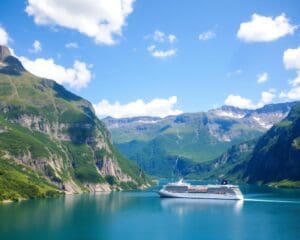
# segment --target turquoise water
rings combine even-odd
[[[213,200],[160,199],[155,192],[123,192],[108,194],[101,194],[95,195],[89,194],[70,196],[54,199],[33,200],[16,203],[0,205],[0,239],[6,240],[21,239],[49,239],[53,240],[64,239],[101,239],[105,240],[114,239],[136,240],[146,239],[169,239],[173,240],[180,239],[252,239],[285,239],[289,240],[300,239],[300,192],[295,190],[286,190],[252,187],[242,187],[246,199],[244,202]]]

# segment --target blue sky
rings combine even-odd
[[[155,115],[162,116],[184,112],[193,112],[206,110],[226,104],[251,108],[259,107],[266,103],[299,100],[300,96],[300,22],[300,2],[295,0],[275,1],[277,0],[255,1],[231,0],[222,1],[176,0],[135,0],[123,0],[101,1],[86,0],[84,6],[75,1],[67,0],[61,5],[58,0],[44,0],[16,1],[2,0],[0,4],[1,9],[0,26],[8,35],[2,38],[2,44],[6,43],[22,61],[26,68],[39,75],[56,80],[72,91],[94,103],[99,116],[110,115],[117,117],[140,115]],[[284,60],[284,52],[291,49]],[[246,23],[245,28],[241,30],[241,23]],[[61,8],[66,15],[60,13]],[[253,14],[258,16],[255,21]],[[260,76],[261,83],[257,82]]]

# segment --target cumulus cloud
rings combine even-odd
[[[298,48],[292,49],[291,48],[286,50],[285,51],[283,55],[283,61],[286,69],[295,69],[300,70],[300,45]]]
[[[271,103],[276,96],[275,92],[277,92],[273,89],[269,89],[271,90],[261,92],[261,99],[256,103],[255,103],[250,99],[242,97],[238,95],[236,95],[230,94],[225,100],[225,104],[231,106],[247,109],[254,109],[262,107],[267,104]]]
[[[1,27],[0,28],[0,45],[6,45],[4,46],[8,45],[9,37],[9,36],[5,29]]]
[[[276,91],[275,89],[271,89],[268,91],[263,91],[261,94],[261,98],[258,104],[257,103],[258,107],[261,107],[266,104],[272,103],[273,100],[276,96]]]
[[[33,53],[37,53],[42,51],[42,46],[40,42],[41,41],[35,40],[33,43],[32,47],[33,48],[28,50]]]
[[[66,44],[65,47],[68,48],[79,48],[79,47],[78,43],[74,42],[70,42]]]
[[[177,101],[177,96],[173,96],[166,99],[158,98],[154,99],[147,103],[140,99],[123,105],[118,102],[112,103],[106,100],[102,100],[102,101],[94,105],[96,113],[100,118],[104,117],[109,116],[116,118],[132,117],[139,116],[149,116],[164,117],[170,115],[177,115],[182,113],[182,111],[175,108]]]
[[[208,31],[200,33],[198,37],[200,39],[198,40],[205,41],[216,37],[216,33],[212,31]]]
[[[286,91],[283,91],[280,93],[280,97],[283,98],[290,100],[300,100],[300,47],[293,49],[288,49],[284,52],[283,57],[283,62],[286,69],[296,70],[296,77],[292,80],[290,82],[291,86],[292,86],[290,90]]]
[[[147,48],[147,49],[152,56],[156,58],[162,58],[160,59],[165,58],[171,57],[175,55],[176,55],[177,50],[173,48],[166,50],[161,50],[157,49],[155,45],[152,45]]]
[[[41,25],[58,26],[76,30],[85,35],[94,39],[96,43],[111,45],[116,43],[115,36],[122,36],[122,29],[126,23],[127,16],[131,14],[133,10],[133,4],[134,0],[88,0],[82,1],[66,0],[62,1],[58,0],[28,0],[28,2],[25,10],[29,16],[33,17],[36,24]]]
[[[252,102],[252,100],[246,98],[240,97],[242,96],[230,94],[225,100],[225,104],[231,106],[242,108],[250,108],[248,109],[254,108],[254,106]]]
[[[265,82],[268,81],[268,73],[266,72],[264,72],[257,75],[257,83],[260,84]]]
[[[270,17],[264,16],[257,14],[253,14],[250,21],[248,22],[241,23],[237,35],[238,38],[247,42],[266,42],[273,41],[290,34],[291,36],[297,28],[297,26],[290,24],[289,20],[284,13],[274,18]]]
[[[58,64],[51,58],[47,59],[39,58],[32,60],[22,56],[19,58],[22,63],[27,70],[37,76],[55,80],[56,81],[61,84],[70,86],[70,87],[78,90],[82,88],[87,86],[91,79],[91,73],[86,63],[76,60],[74,62],[72,67],[66,68],[63,66]]]
[[[279,96],[281,98],[287,99],[290,100],[300,100],[300,86],[295,86],[297,87],[292,88],[288,91],[282,91]]]

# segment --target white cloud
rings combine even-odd
[[[162,58],[160,59],[171,57],[175,55],[176,55],[177,50],[173,48],[166,50],[161,50],[157,49],[155,45],[150,45],[147,49],[153,57],[158,58]]]
[[[198,37],[200,39],[198,40],[205,41],[216,37],[216,33],[212,31],[208,31],[200,33]]]
[[[295,87],[299,85],[300,85],[300,69],[298,72],[297,70],[297,75],[295,79],[291,80],[290,83],[293,87]]]
[[[267,104],[271,103],[276,96],[275,92],[277,92],[273,89],[270,89],[270,90],[262,92],[260,100],[256,103],[252,103],[254,102],[250,99],[245,98],[238,95],[236,95],[230,94],[225,100],[225,104],[231,106],[247,109],[254,109],[262,107]]]
[[[35,40],[33,43],[32,47],[33,48],[28,50],[33,53],[37,53],[42,51],[42,46],[40,42],[41,41]]]
[[[175,108],[177,101],[177,96],[173,96],[166,99],[158,98],[154,99],[147,103],[140,99],[123,105],[117,102],[111,104],[108,100],[103,100],[97,104],[94,104],[94,106],[96,113],[100,118],[104,117],[109,116],[116,118],[132,117],[139,116],[151,116],[164,117],[170,115],[177,115],[183,112],[180,110]]]
[[[175,35],[174,34],[170,34],[168,37],[168,41],[171,43],[174,43],[177,39]]]
[[[271,89],[268,91],[263,91],[261,94],[261,98],[257,105],[259,106],[257,107],[261,107],[266,104],[272,103],[273,99],[276,97],[276,91],[275,89]]]
[[[66,44],[65,47],[68,48],[79,48],[79,47],[78,43],[74,42],[70,42]]]
[[[144,38],[149,39],[149,38],[153,39],[153,41],[161,43],[167,42],[171,44],[175,42],[177,39],[177,37],[173,34],[167,34],[159,30],[155,30],[153,34],[148,35]]]
[[[160,42],[164,42],[165,40],[165,33],[162,32],[158,30],[156,30],[153,35],[154,42],[155,41]]]
[[[8,46],[6,45],[8,45],[9,37],[8,33],[6,32],[4,28],[0,27],[0,45]]]
[[[290,100],[300,100],[300,86],[298,86],[293,88],[288,91],[282,91],[279,96],[281,98],[287,99]]]
[[[151,53],[152,55],[153,56],[157,58],[165,58],[173,56],[176,54],[176,49],[170,49],[168,50],[164,50],[166,51],[160,50],[156,50]]]
[[[115,36],[122,36],[122,29],[126,23],[127,16],[132,13],[134,0],[88,0],[82,1],[66,0],[62,1],[58,0],[28,0],[28,2],[25,10],[29,16],[33,16],[35,23],[39,25],[59,26],[75,30],[85,35],[94,39],[96,43],[111,45],[116,43]]]
[[[173,42],[174,44],[177,40],[177,37],[173,34],[167,34],[161,31],[157,30],[153,32],[155,33],[145,36],[145,39],[150,39],[154,41],[156,43],[147,47],[147,49],[151,56],[162,59],[165,58],[171,57],[176,55],[177,51],[177,49],[173,47]],[[168,49],[163,50],[158,47],[154,44],[163,45],[167,45],[169,46]]]
[[[282,91],[280,94],[280,98],[283,98],[289,100],[300,100],[300,47],[293,49],[288,49],[284,52],[283,57],[283,62],[286,69],[291,69],[296,70],[296,78],[290,81],[291,86],[292,86],[290,90],[286,91]]]
[[[263,16],[258,14],[252,14],[251,21],[247,22],[241,23],[237,35],[237,37],[247,42],[267,42],[276,40],[289,34],[293,34],[297,27],[297,26],[290,24],[288,17],[287,19],[284,13],[274,18],[270,17]]]
[[[300,45],[298,48],[292,49],[291,48],[286,50],[285,51],[283,55],[283,61],[286,69],[295,69],[300,70]]]
[[[48,59],[38,58],[34,60],[29,60],[28,58],[21,56],[19,58],[22,63],[27,70],[33,74],[42,77],[54,80],[61,84],[70,86],[70,87],[78,90],[79,89],[87,86],[87,85],[91,79],[91,73],[86,63],[76,60],[74,62],[73,66],[69,68],[65,68],[65,67],[54,62],[55,61],[51,58]]]
[[[245,108],[250,109],[255,108],[254,105],[250,99],[244,98],[238,95],[236,95],[230,94],[225,100],[225,104],[231,106],[242,108]]]
[[[265,82],[268,81],[268,73],[266,72],[264,72],[257,75],[257,83],[259,83],[260,84]]]

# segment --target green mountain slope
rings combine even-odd
[[[114,141],[122,150],[125,154],[127,153],[126,146],[130,149],[131,141],[137,141],[143,145],[149,143],[150,147],[152,141],[157,142],[163,148],[167,155],[172,156],[176,156],[186,158],[196,162],[210,161],[214,159],[233,145],[261,135],[264,129],[259,128],[252,128],[248,124],[237,119],[226,118],[218,116],[214,113],[209,112],[207,113],[200,113],[186,114],[164,118],[150,123],[144,122],[136,122],[132,124],[121,125],[114,127],[109,124],[108,119],[103,119],[110,129]],[[137,154],[132,152],[128,157]]]
[[[14,159],[7,159],[0,156],[0,201],[7,200],[13,200],[33,198],[40,197],[48,197],[57,196],[63,193],[58,190],[56,186],[50,183],[40,174],[34,171],[30,168],[20,164],[15,163]]]
[[[15,57],[11,56],[8,49],[0,46],[0,140],[1,166],[9,166],[13,168],[15,173],[19,172],[20,176],[28,171],[18,171],[23,167],[38,174],[39,179],[43,179],[44,185],[51,189],[62,190],[66,192],[98,191],[116,189],[126,189],[142,187],[148,183],[144,174],[138,166],[121,155],[111,143],[109,134],[105,126],[95,115],[91,103],[71,93],[55,82],[51,80],[39,78],[26,71]],[[0,191],[3,199],[3,190],[7,184],[0,180]],[[40,181],[32,181],[33,186]]]
[[[259,137],[270,128],[273,124],[278,122],[286,116],[294,103],[269,104],[262,108],[255,110],[247,110],[226,106],[206,112],[198,113],[187,113],[176,116],[171,116],[164,118],[142,117],[115,119],[109,117],[103,120],[112,133],[113,140],[122,153],[134,161],[149,174],[162,177],[169,177],[175,174],[185,175],[186,170],[182,168],[188,166],[194,171],[193,163],[204,163],[212,161],[228,150],[233,146]]]
[[[214,160],[209,162],[198,163],[191,165],[183,171],[183,176],[186,177],[202,179],[227,179],[235,181],[238,180],[242,181],[248,161],[252,155],[257,139],[252,139],[254,140],[247,141],[233,146]]]
[[[180,163],[183,162],[191,162],[190,160],[183,157],[168,154],[165,150],[160,141],[155,139],[148,142],[142,141],[132,141],[123,145],[124,144],[118,144],[117,146],[120,151],[134,161],[143,169],[150,175],[162,177],[167,178],[177,177],[178,175],[182,175],[182,171]]]
[[[296,187],[300,187],[300,103],[295,103],[287,117],[277,124],[276,124],[262,136],[258,139],[233,146],[233,147],[212,162],[205,163],[201,163],[187,171],[188,175],[195,176],[199,178],[207,178],[211,179],[222,178],[227,178],[233,180],[245,181],[251,183],[255,183],[270,184],[275,186]]]
[[[278,124],[273,127],[265,134],[260,138],[247,165],[244,176],[248,182],[260,182],[264,183],[277,182],[286,180],[293,181],[300,181],[300,104],[296,104],[292,109],[288,116]]]

